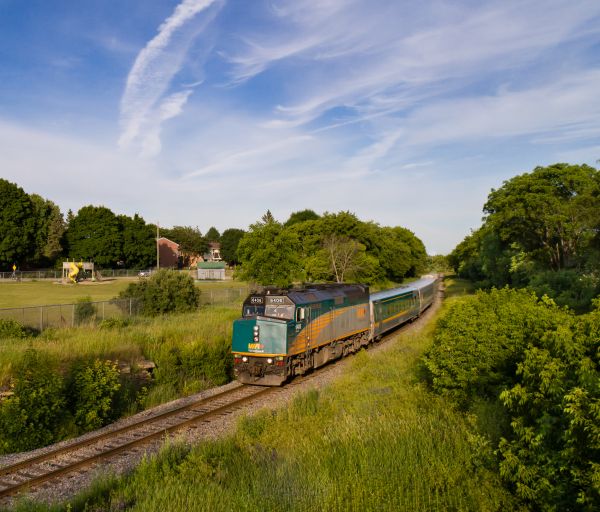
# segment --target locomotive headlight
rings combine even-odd
[[[272,358],[268,358],[267,361],[268,364],[272,364],[273,363],[273,359]]]
[[[259,327],[260,326],[256,325],[253,328],[254,332],[257,334],[259,331]]]
[[[244,356],[243,355],[242,360],[243,362],[247,362],[248,361],[248,357]]]
[[[253,338],[255,342],[258,342],[259,341],[259,337],[257,336],[256,336]]]

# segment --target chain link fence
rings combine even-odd
[[[139,314],[140,304],[136,299],[116,299],[109,301],[83,302],[72,304],[63,304],[0,309],[0,319],[12,319],[27,327],[41,331],[49,327],[73,327],[83,323],[100,321],[110,318],[126,318]]]
[[[93,323],[112,318],[119,318],[124,319],[140,314],[141,304],[137,299],[127,298],[125,299],[114,299],[107,301],[81,302],[73,304],[68,304],[33,306],[0,309],[0,319],[12,319],[27,327],[41,331],[49,327],[71,327],[86,323]],[[245,287],[231,288],[200,290],[200,305],[235,305],[241,302],[249,293],[249,288]]]

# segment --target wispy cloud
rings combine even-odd
[[[144,155],[156,155],[160,150],[160,124],[180,113],[191,92],[185,91],[172,94],[165,101],[160,101],[169,88],[173,78],[183,66],[188,48],[198,34],[216,13],[216,9],[202,20],[193,24],[189,23],[202,12],[223,4],[222,0],[184,0],[175,9],[172,15],[161,24],[156,35],[138,55],[127,79],[125,91],[121,100],[121,114],[120,118],[121,132],[119,140],[120,147],[125,148],[130,147],[135,141],[139,142]]]

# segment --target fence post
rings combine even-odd
[[[132,314],[132,299],[130,296],[129,303],[129,315],[131,318]]]
[[[40,332],[43,331],[43,306],[40,306]]]
[[[102,320],[106,319],[105,318],[105,303],[103,300],[102,305]]]
[[[71,309],[72,307],[72,322],[71,327],[74,327],[75,325],[75,304],[72,304]]]

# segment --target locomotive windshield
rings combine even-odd
[[[286,319],[294,319],[294,306],[288,305],[267,305],[265,308],[265,316]]]

